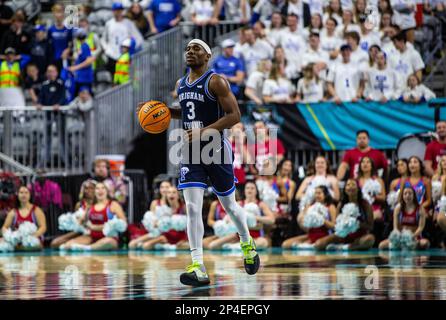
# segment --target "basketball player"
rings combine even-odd
[[[237,228],[243,254],[245,271],[249,274],[255,274],[259,269],[260,261],[255,244],[249,233],[246,214],[240,205],[236,202],[231,146],[223,134],[223,130],[230,128],[240,121],[240,113],[237,102],[230,89],[228,82],[221,76],[208,69],[208,63],[211,57],[211,49],[205,42],[199,39],[193,39],[188,44],[185,51],[186,64],[189,68],[189,73],[178,81],[176,87],[181,109],[170,109],[172,118],[177,119],[182,119],[183,129],[186,130],[185,140],[194,143],[192,139],[198,134],[202,137],[209,134],[209,128],[219,131],[218,147],[215,151],[220,153],[222,158],[231,157],[231,161],[224,161],[219,164],[214,160],[209,164],[205,164],[202,158],[197,165],[185,160],[185,154],[183,153],[178,189],[183,190],[187,213],[187,230],[192,259],[192,263],[180,277],[181,283],[185,285],[198,286],[210,284],[209,278],[203,263],[203,243],[204,229],[202,215],[203,196],[209,178],[215,194]],[[207,144],[200,141],[200,152]]]

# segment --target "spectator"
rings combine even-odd
[[[94,171],[93,175],[93,179],[99,182],[103,182],[106,186],[108,191],[109,198],[118,201],[122,206],[127,202],[127,198],[128,192],[127,186],[122,178],[118,176],[112,176],[111,174],[109,161],[105,159],[95,159],[93,166]]]
[[[258,69],[251,74],[247,80],[245,90],[245,96],[255,103],[255,104],[259,106],[263,104],[263,85],[265,81],[269,76],[271,69],[271,61],[267,59],[263,59],[259,63]]]
[[[347,33],[351,32],[355,32],[360,33],[360,27],[354,22],[354,18],[353,11],[350,9],[344,9],[342,15],[342,20],[340,24],[338,22],[337,33],[338,37],[343,38],[345,37]]]
[[[376,65],[370,68],[366,71],[365,78],[367,90],[366,89],[367,94],[365,96],[367,101],[378,101],[385,104],[389,100],[397,99],[399,96],[397,81],[397,77],[394,71],[387,65],[386,56],[384,52],[377,52]]]
[[[343,101],[355,102],[362,97],[363,86],[361,84],[361,73],[357,65],[350,60],[351,48],[348,44],[341,47],[342,62],[338,62],[331,67],[328,74],[327,79],[328,84],[327,89],[334,102],[339,105]]]
[[[320,37],[320,41],[321,49],[329,54],[330,60],[333,60],[337,58],[339,53],[339,49],[342,44],[341,38],[336,35],[336,30],[337,24],[336,19],[332,18],[328,18],[325,23],[325,25],[321,32]]]
[[[84,117],[84,113],[87,112],[93,108],[93,101],[92,97],[90,93],[90,88],[86,86],[82,86],[81,88],[80,86],[79,92],[77,96],[74,100],[70,102],[70,106],[72,109],[80,111],[83,117]]]
[[[149,23],[147,18],[145,17],[144,12],[140,4],[136,3],[132,3],[129,9],[127,10],[126,17],[134,23],[136,27],[143,36],[144,36],[149,33],[150,29]]]
[[[62,66],[62,56],[64,52],[71,46],[73,36],[71,28],[67,28],[64,23],[65,16],[64,11],[64,6],[61,4],[55,4],[52,9],[53,14],[54,18],[54,23],[48,30],[48,39],[52,45],[53,51],[52,63],[58,67],[58,70],[61,70]]]
[[[381,15],[381,19],[384,13],[390,13],[392,16],[393,12],[392,7],[390,3],[390,0],[379,0],[378,3],[378,10]]]
[[[36,64],[32,63],[28,63],[26,67],[25,89],[27,90],[27,95],[30,99],[33,105],[37,105],[38,103],[38,99],[42,85],[43,81],[43,77],[40,76],[39,70]]]
[[[323,20],[324,24],[329,17],[333,18],[337,21],[338,25],[342,25],[343,10],[342,8],[339,0],[329,0],[329,5],[326,12],[323,17]]]
[[[322,20],[322,16],[321,15],[316,13],[311,16],[311,20],[310,25],[303,29],[302,34],[306,42],[307,41],[308,41],[311,33],[316,33],[320,34],[322,30],[323,26]]]
[[[379,35],[381,43],[381,47],[385,47],[386,46],[390,43],[392,43],[392,38],[394,35],[389,36],[389,29],[392,29],[392,17],[391,13],[387,12],[386,12],[381,15],[379,30]]]
[[[403,101],[407,103],[411,103],[416,104],[428,101],[436,97],[435,93],[434,93],[428,88],[423,84],[420,83],[418,77],[415,75],[410,75],[407,81],[407,88],[403,91],[402,96]]]
[[[359,45],[361,49],[367,52],[370,47],[374,45],[380,46],[381,45],[381,41],[378,32],[376,32],[367,25],[368,21],[367,23],[366,17],[365,17],[360,20],[360,28],[361,30],[359,34],[360,36],[360,41]]]
[[[102,49],[103,47],[107,61],[107,70],[114,75],[116,62],[121,55],[121,44],[125,39],[132,38],[135,42],[135,47],[138,48],[142,45],[143,41],[142,35],[131,21],[123,16],[123,7],[121,3],[116,2],[112,4],[113,18],[106,23],[104,32],[101,41]]]
[[[234,56],[238,58],[242,58],[243,54],[242,49],[243,51],[243,47],[246,43],[246,31],[251,29],[248,27],[241,27],[238,33],[238,41],[235,46],[234,49]]]
[[[80,28],[76,31],[75,35],[78,41],[81,43],[79,52],[77,52],[77,58],[74,65],[67,68],[70,72],[74,73],[75,88],[74,93],[75,97],[79,92],[80,87],[88,87],[92,93],[92,87],[94,79],[94,74],[92,65],[96,58],[91,54],[90,48],[86,41],[87,37],[87,33],[85,29]]]
[[[359,66],[366,64],[368,60],[368,56],[367,52],[366,52],[359,47],[360,40],[360,36],[357,32],[353,31],[354,32],[348,32],[345,36],[346,41],[349,46],[350,46],[351,50],[351,54],[350,59],[352,63],[358,67]]]
[[[5,59],[1,62],[0,69],[0,106],[25,106],[25,100],[21,86],[21,71],[20,64],[17,60],[19,59],[14,48],[9,47],[5,50],[4,55]]]
[[[355,14],[354,20],[356,23],[360,23],[366,16],[367,15],[365,11],[366,11],[366,0],[356,0],[354,4],[354,16]]]
[[[399,29],[396,25],[391,25],[383,30],[382,33],[381,40],[382,46],[382,50],[386,53],[388,57],[391,57],[395,54],[399,54],[393,42],[393,37],[397,35],[399,33]],[[408,47],[412,48],[414,47],[410,43],[405,43]]]
[[[230,131],[229,140],[231,144],[234,159],[233,163],[234,167],[234,175],[238,181],[239,186],[245,184],[246,180],[246,175],[245,168],[247,163],[249,163],[248,158],[247,148],[246,135],[244,131],[244,126],[242,122],[239,122],[232,127]]]
[[[274,12],[281,12],[283,7],[285,6],[285,0],[259,0],[255,5],[253,9],[253,14],[251,20],[251,24],[253,24],[257,21],[259,20],[266,24],[270,21],[271,17]]]
[[[280,162],[277,169],[277,173],[273,180],[273,189],[280,195],[277,199],[278,210],[277,211],[278,215],[288,215],[291,210],[291,203],[296,190],[296,183],[292,180],[293,168],[293,164],[291,160],[283,158]]]
[[[415,13],[416,5],[414,0],[392,0],[390,1],[393,11],[393,23],[399,26],[400,30],[404,32],[407,40],[413,44],[415,39],[415,30],[416,26]]]
[[[46,71],[48,66],[51,62],[53,58],[53,49],[52,45],[47,38],[46,29],[44,25],[37,25],[34,29],[35,33],[35,37],[31,45],[31,62],[35,64],[39,71],[39,76],[44,77]]]
[[[3,35],[9,28],[12,22],[12,17],[14,13],[12,9],[6,4],[6,0],[0,0],[0,39],[1,39]]]
[[[214,19],[218,19],[219,16],[223,8],[224,12],[225,20],[241,22],[239,23],[243,24],[248,23],[250,16],[250,6],[248,1],[244,0],[233,1],[231,0],[217,0],[214,13]]]
[[[272,46],[272,45],[268,40],[266,36],[265,25],[263,22],[259,21],[257,21],[253,26],[253,32],[257,40],[258,39],[266,42]]]
[[[37,177],[34,182],[28,185],[28,189],[29,189],[33,198],[34,203],[43,209],[44,211],[49,212],[54,208],[63,209],[62,196],[62,191],[60,186],[58,183],[46,178],[43,171],[40,171]]]
[[[22,55],[26,54],[29,55],[31,46],[32,35],[24,28],[25,20],[22,14],[15,13],[12,19],[12,23],[10,27],[3,35],[0,46],[0,52],[4,52],[8,48],[13,48],[18,54]]]
[[[50,64],[47,69],[47,80],[43,82],[38,101],[37,109],[39,109],[43,106],[53,106],[53,112],[47,111],[45,113],[45,142],[42,147],[40,162],[42,166],[50,161],[52,162],[51,154],[52,138],[52,128],[54,122],[56,124],[59,140],[59,148],[58,153],[62,159],[62,160],[66,165],[65,144],[65,114],[59,111],[60,106],[64,105],[65,101],[65,88],[62,80],[58,79],[58,73],[57,66],[53,64]]]
[[[122,42],[121,47],[121,55],[116,63],[116,65],[114,75],[114,79],[113,84],[118,85],[126,83],[130,80],[130,69],[131,59],[129,51],[130,49],[131,44],[131,40],[130,39],[126,39]]]
[[[382,177],[386,178],[387,174],[388,161],[385,156],[381,151],[374,149],[369,146],[369,135],[368,131],[364,130],[359,130],[356,134],[356,148],[346,151],[346,152],[339,167],[337,172],[337,176],[338,180],[343,180],[348,169],[349,171],[349,177],[356,179],[358,176],[359,164],[362,158],[366,156],[373,160],[373,162],[377,170],[383,169]]]
[[[408,47],[406,43],[406,37],[402,32],[392,38],[397,51],[393,54],[389,60],[389,65],[396,71],[398,78],[398,83],[403,86],[406,84],[408,79],[411,74],[415,74],[420,82],[422,78],[422,73],[425,65],[419,53],[412,47]]]
[[[91,54],[95,59],[92,65],[94,71],[96,68],[96,61],[101,53],[101,47],[100,40],[98,36],[95,32],[90,31],[90,26],[87,18],[82,16],[79,20],[79,28],[84,29],[87,35],[85,41],[89,48]],[[81,52],[81,48],[82,42],[78,37],[76,40],[75,38],[75,52],[79,53]]]
[[[214,20],[214,13],[215,7],[214,0],[192,0],[192,8],[191,12],[192,16],[191,17],[194,24],[199,27],[209,25],[215,24],[219,21]]]
[[[285,74],[287,79],[297,78],[299,76],[298,75],[295,69],[294,70],[292,64],[289,64],[287,58],[286,58],[284,49],[280,46],[276,46],[274,50],[274,55],[272,61],[273,62],[279,64],[281,69],[285,70]]]
[[[442,156],[446,155],[446,121],[443,120],[436,123],[436,131],[437,139],[429,143],[426,148],[424,159],[424,165],[427,177],[431,177],[437,169],[439,161]]]
[[[409,174],[408,167],[408,163],[407,159],[402,158],[404,159],[398,159],[396,165],[396,166],[398,177],[392,180],[389,187],[389,192],[393,192],[391,191],[398,192],[403,184],[401,183],[407,179]]]
[[[241,48],[241,50],[245,64],[246,72],[248,76],[257,69],[257,66],[260,60],[267,59],[271,59],[273,55],[273,48],[265,41],[256,38],[252,29],[253,28],[246,28],[244,34],[246,42]]]
[[[309,35],[309,46],[305,52],[302,57],[302,66],[306,66],[310,63],[314,65],[314,69],[321,79],[327,78],[325,76],[329,61],[329,55],[324,51],[320,47],[320,38],[319,33],[314,32]]]
[[[318,14],[322,17],[324,13],[325,4],[325,0],[309,0],[308,3],[308,4],[310,8],[310,13],[311,15]]]
[[[295,70],[291,76],[290,74],[291,78],[297,82],[297,80],[300,76],[302,65],[302,61],[301,56],[305,51],[307,46],[298,27],[298,16],[293,14],[287,15],[287,24],[288,28],[285,28],[282,33],[279,44],[284,50],[290,69]]]
[[[255,164],[254,165],[250,164],[249,169],[251,173],[256,175],[264,170],[262,170],[266,160],[272,158],[274,164],[278,164],[284,157],[285,153],[285,149],[282,142],[276,135],[273,140],[270,136],[269,130],[263,121],[256,121],[254,125],[255,140],[253,143],[248,140],[248,153],[250,157]]]
[[[244,68],[242,60],[235,57],[234,54],[234,47],[236,43],[231,39],[227,39],[222,42],[223,54],[215,59],[213,63],[213,68],[215,72],[221,75],[229,82],[231,89],[232,93],[238,98],[240,98],[240,85],[243,83],[245,75]]]
[[[271,19],[271,23],[270,27],[265,30],[267,40],[273,47],[277,46],[280,40],[280,36],[284,26],[284,20],[282,15],[278,12],[274,12],[272,15]]]
[[[299,29],[302,29],[310,25],[311,21],[311,15],[310,8],[308,4],[302,0],[287,0],[286,4],[284,6],[281,11],[282,15],[287,16],[291,15],[292,14],[296,15],[298,18],[299,25]]]
[[[320,102],[324,100],[324,81],[320,80],[317,74],[314,69],[315,66],[312,62],[306,65],[303,72],[304,75],[305,76],[298,81],[297,90],[297,94],[300,102],[305,103],[315,103]]]
[[[297,102],[295,89],[291,82],[285,77],[285,73],[278,63],[273,63],[269,77],[264,83],[262,94],[263,94],[263,100],[267,103],[290,104]]]
[[[162,32],[171,28],[177,25],[181,18],[181,4],[176,0],[153,0],[150,5],[148,10],[147,17],[150,27],[151,33],[157,33]]]
[[[377,45],[372,45],[368,50],[368,54],[369,58],[368,59],[368,63],[361,66],[362,71],[365,73],[369,69],[376,66],[377,62],[377,54],[381,52],[381,48]],[[385,57],[386,59],[386,55],[384,53]]]

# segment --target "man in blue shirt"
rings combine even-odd
[[[75,31],[76,38],[81,42],[80,50],[76,53],[77,57],[74,65],[68,68],[69,71],[74,73],[75,77],[75,86],[74,97],[78,94],[80,87],[88,87],[91,94],[91,90],[94,79],[94,74],[92,65],[95,60],[91,53],[90,48],[86,41],[87,33],[85,29],[80,28]]]
[[[171,28],[177,25],[181,18],[181,4],[176,0],[153,0],[148,9],[149,9],[147,17],[150,25],[151,33],[157,33],[162,32]]]
[[[244,82],[245,72],[244,66],[242,60],[234,56],[234,48],[236,43],[231,39],[227,39],[222,42],[223,54],[215,59],[213,66],[213,70],[217,73],[221,75],[228,80],[231,90],[236,97],[240,99],[240,85]]]
[[[48,30],[48,39],[52,45],[53,51],[53,59],[52,63],[56,64],[60,71],[62,64],[62,55],[67,48],[71,45],[72,39],[72,29],[67,28],[64,24],[64,8],[61,4],[57,4],[53,6],[53,12],[55,23]]]

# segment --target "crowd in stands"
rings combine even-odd
[[[369,132],[361,130],[356,133],[356,147],[346,151],[338,167],[334,168],[325,156],[319,155],[307,165],[304,178],[295,174],[296,168],[292,161],[286,158],[286,152],[279,138],[271,138],[268,128],[259,120],[249,134],[240,122],[231,131],[231,141],[234,154],[235,175],[238,181],[236,194],[240,204],[248,214],[248,224],[258,248],[279,247],[289,249],[340,250],[366,250],[373,247],[381,249],[425,249],[431,247],[446,248],[446,120],[436,123],[436,138],[427,145],[424,160],[412,155],[409,159],[398,159],[396,164],[391,164],[382,151],[371,148]],[[109,250],[127,246],[132,250],[165,250],[188,249],[184,201],[172,180],[161,181],[156,188],[142,220],[127,225],[126,204],[128,200],[128,186],[120,177],[111,175],[109,161],[99,158],[94,164],[93,176],[82,183],[78,201],[74,209],[75,222],[71,222],[72,229],[65,227],[68,223],[59,216],[58,229],[70,231],[55,237],[49,237],[51,247],[63,250]],[[19,227],[27,221],[36,226],[31,235],[37,239],[34,243],[25,237],[15,248],[29,250],[43,248],[47,222],[44,212],[51,206],[62,206],[61,188],[48,178],[39,177],[32,184],[18,188],[17,194],[18,206],[7,212],[2,230],[3,238],[0,243],[1,251],[11,251],[10,243],[13,231],[26,232]],[[238,237],[229,216],[213,194],[208,192],[202,214],[206,229],[204,247],[213,250],[238,248]],[[113,229],[118,220],[123,224],[119,232]],[[256,137],[254,144],[246,137],[252,133]],[[396,235],[400,237],[400,242],[395,242]],[[342,224],[345,217],[350,222]]]

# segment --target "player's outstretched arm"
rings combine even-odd
[[[217,121],[205,128],[206,129],[215,129],[219,131],[223,131],[225,129],[230,128],[234,125],[239,122],[241,117],[239,107],[237,101],[235,97],[231,91],[228,83],[225,79],[218,75],[213,75],[209,83],[209,89],[212,94],[216,97],[220,105],[224,109],[225,115]]]

